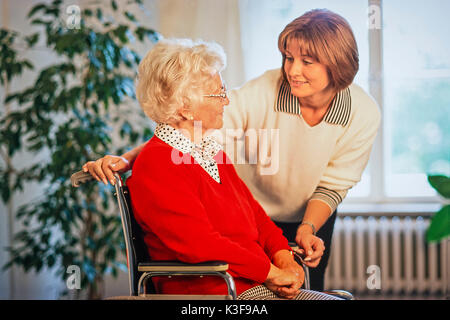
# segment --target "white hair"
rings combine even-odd
[[[137,98],[145,114],[158,123],[165,123],[182,120],[177,111],[180,107],[189,106],[202,98],[200,91],[210,79],[211,75],[222,71],[226,65],[226,56],[222,47],[218,44],[213,42],[195,41],[188,39],[162,39],[149,51],[139,65],[136,92]]]

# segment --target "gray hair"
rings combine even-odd
[[[151,49],[140,63],[138,71],[138,80],[136,88],[137,98],[145,114],[157,123],[165,123],[182,120],[176,111],[184,106],[189,106],[203,99],[200,92],[212,75],[223,70],[226,65],[226,56],[222,47],[214,42],[195,41],[188,39],[162,39]]]

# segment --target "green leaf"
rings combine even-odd
[[[103,13],[101,9],[99,8],[97,8],[96,13],[97,18],[101,21],[102,21],[103,17]]]
[[[47,264],[50,268],[54,266],[56,261],[55,256],[56,255],[49,255],[47,259]]]
[[[159,40],[160,36],[158,33],[151,29],[150,29],[143,27],[138,27],[137,29],[136,27],[135,33],[138,38],[140,41],[144,41],[146,36],[147,37],[152,41],[155,42]]]
[[[450,205],[446,205],[433,216],[431,223],[427,231],[426,237],[428,242],[434,242],[439,241],[449,236],[450,236]]]
[[[117,11],[118,7],[116,2],[117,1],[113,0],[111,1],[111,5],[114,11]]]
[[[29,12],[27,17],[29,18],[31,17],[39,11],[43,10],[47,8],[47,5],[43,4],[39,4],[35,6],[29,11],[31,12]]]
[[[31,21],[31,25],[32,24],[40,25],[38,24],[46,25],[48,27],[50,24],[51,26],[51,21],[45,21],[41,19],[35,19]]]
[[[432,175],[427,177],[430,184],[439,194],[445,198],[450,198],[450,178],[446,176],[442,175]]]
[[[35,45],[39,39],[39,33],[35,33],[29,36],[25,37],[25,41],[26,41],[29,47],[31,47]]]
[[[90,17],[93,16],[93,13],[91,9],[84,9],[83,11],[83,15]]]
[[[63,1],[61,0],[54,0],[52,3],[53,6],[57,6],[56,7],[61,5]]]
[[[112,30],[113,34],[123,43],[127,43],[129,39],[128,38],[128,33],[127,35],[128,27],[129,26],[123,25],[119,25],[116,29]]]
[[[55,7],[50,7],[45,10],[45,14],[50,15],[54,15],[52,16],[57,17],[59,14],[59,8]]]
[[[127,19],[133,22],[137,22],[137,20],[135,16],[131,13],[129,12],[125,12],[124,14]]]

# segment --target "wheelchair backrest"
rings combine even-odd
[[[122,181],[119,175],[115,173],[116,182],[115,186],[117,199],[122,223],[124,239],[125,240],[127,256],[127,262],[129,274],[130,294],[135,296],[138,292],[138,282],[139,278],[138,271],[138,264],[142,262],[149,262],[150,258],[148,254],[147,248],[143,239],[143,233],[141,228],[135,219],[133,214],[130,195],[128,188]],[[149,288],[151,292],[153,288]]]

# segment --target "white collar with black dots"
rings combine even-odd
[[[164,142],[183,153],[189,153],[194,159],[216,182],[221,183],[217,163],[214,158],[223,147],[211,136],[205,137],[200,144],[196,144],[189,139],[178,130],[167,124],[161,123],[156,126],[155,135]]]

